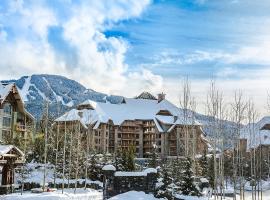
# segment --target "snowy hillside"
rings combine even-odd
[[[40,118],[44,107],[46,98],[48,99],[49,103],[49,107],[50,111],[56,115],[57,107],[58,103],[61,107],[61,113],[80,103],[88,99],[101,102],[109,101],[113,103],[118,103],[122,101],[122,97],[118,96],[111,96],[86,88],[79,83],[75,81],[62,76],[54,75],[33,75],[31,76],[24,76],[17,80],[13,80],[3,81],[1,82],[15,82],[18,87],[23,98],[26,104],[28,111],[32,113],[36,118]]]

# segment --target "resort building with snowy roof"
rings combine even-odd
[[[165,98],[165,94],[159,94],[157,98],[149,93],[145,92],[134,98],[123,98],[122,102],[118,104],[114,104],[107,102],[104,103],[87,100],[78,105],[76,109],[72,109],[55,120],[56,124],[59,128],[61,132],[69,132],[80,131],[85,139],[89,142],[92,149],[98,152],[105,152],[114,153],[119,149],[123,150],[127,149],[131,146],[135,147],[137,158],[145,158],[155,151],[159,156],[163,158],[171,156],[185,156],[188,148],[188,155],[202,153],[207,150],[208,146],[207,141],[202,130],[202,125],[196,121],[191,111],[185,116],[183,110],[174,105]]]
[[[28,136],[30,135],[30,127],[33,127],[34,123],[34,117],[28,112],[26,110],[24,106],[24,102],[20,94],[18,89],[14,83],[0,83],[0,142],[7,144],[14,144],[14,137],[21,141],[27,138],[30,139]]]
[[[250,123],[244,126],[240,131],[240,150],[246,154],[247,156],[252,152],[260,152],[263,154],[259,156],[261,156],[267,160],[269,160],[270,158],[270,118],[269,116],[265,116],[257,122],[253,123]]]

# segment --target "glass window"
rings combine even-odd
[[[4,113],[9,114],[11,114],[12,109],[11,104],[7,103],[3,105],[5,106],[4,107],[3,110],[4,108]]]
[[[3,130],[2,133],[3,141],[7,142],[11,140],[11,132],[7,130]]]
[[[5,117],[3,117],[3,126],[6,127],[11,127],[11,118]]]

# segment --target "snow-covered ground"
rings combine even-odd
[[[265,200],[270,200],[270,190],[266,190],[268,191],[264,191],[262,195],[262,199]],[[249,191],[245,191],[245,200],[252,200],[252,193]],[[226,197],[224,200],[233,200],[233,198]],[[240,200],[240,196],[238,194],[236,199],[239,200]],[[210,200],[214,200],[213,196],[211,199],[210,197]]]
[[[34,183],[42,185],[43,184],[44,172],[44,164],[31,162],[26,165],[25,168],[27,171],[26,175],[25,173],[24,176],[24,183]],[[47,164],[46,171],[46,179],[45,181],[47,184],[55,182],[54,181],[54,166],[50,164]],[[98,181],[94,181],[90,179],[78,179],[77,181],[81,184],[85,182],[86,180],[87,184],[95,184],[101,187],[103,186],[102,182]],[[61,184],[63,181],[66,185],[68,183],[68,179],[56,178],[55,180],[56,184]],[[21,181],[21,174],[17,173],[15,175],[15,182],[18,183]],[[71,179],[70,178],[69,183],[73,183],[77,182],[73,179]]]
[[[49,192],[39,193],[39,194],[27,192],[22,195],[19,193],[9,194],[11,195],[0,196],[0,200],[21,200],[19,199],[26,200],[102,200],[102,192],[96,191],[98,190],[89,189],[83,190],[85,189],[78,189],[76,190],[76,194],[74,194],[74,189],[65,189],[63,195],[61,190],[60,190],[53,192]]]
[[[159,200],[152,195],[154,194],[147,194],[144,192],[131,191],[129,192],[125,192],[127,193],[120,194],[109,199],[110,200]],[[161,200],[163,199],[158,199]]]
[[[74,189],[65,189],[63,195],[61,190],[60,190],[53,192],[46,192],[37,194],[28,192],[23,193],[23,195],[19,194],[21,193],[17,193],[6,195],[0,196],[0,200],[20,200],[18,199],[27,200],[102,200],[102,192],[97,190],[89,189],[83,190],[85,189],[77,189],[76,194],[74,194]],[[144,192],[131,191],[121,194],[120,194],[109,199],[110,200],[164,200],[162,199],[158,199],[153,196],[153,194],[147,194]],[[206,197],[202,197],[198,198],[199,197],[183,196],[179,195],[178,197],[182,199],[189,200],[204,200],[208,199],[210,200],[214,200],[214,197],[210,198]],[[268,190],[263,192],[263,200],[270,200],[270,190]],[[245,200],[251,200],[252,198],[251,193],[252,192],[249,191],[245,192]],[[233,198],[226,197],[224,200],[233,200]],[[237,196],[237,200],[241,200],[238,194]]]

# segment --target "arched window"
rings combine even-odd
[[[4,109],[4,113],[9,114],[11,114],[12,110],[12,107],[10,103],[5,103],[3,109]]]

